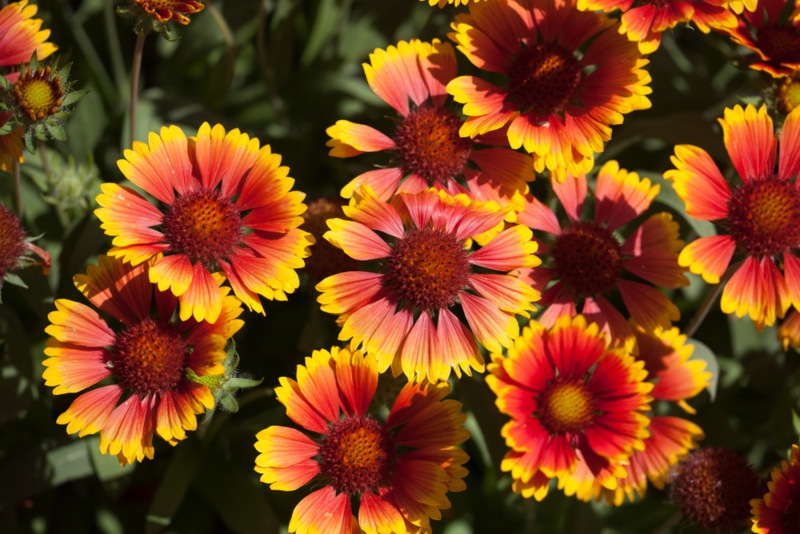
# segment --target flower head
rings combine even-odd
[[[585,175],[569,176],[563,184],[553,182],[553,189],[567,215],[568,223],[560,224],[553,211],[532,196],[528,196],[525,208],[518,216],[518,222],[546,235],[539,237],[543,267],[522,272],[521,277],[543,294],[541,303],[547,306],[540,319],[545,325],[552,325],[559,316],[582,313],[616,338],[631,338],[633,334],[627,320],[611,303],[610,296],[617,293],[633,319],[646,328],[669,327],[671,322],[679,318],[678,308],[656,287],[675,288],[688,283],[677,261],[677,253],[683,243],[678,239],[679,227],[668,213],[655,213],[636,226],[628,224],[648,210],[660,187],[646,179],[620,168],[615,161],[609,161],[598,171],[594,195],[594,216],[589,218],[583,215],[588,186]]]
[[[19,216],[6,206],[0,203],[0,288],[2,288],[4,278],[16,270],[32,264],[41,264],[46,274],[51,264],[50,254],[33,244],[26,234]],[[31,253],[39,257],[39,261],[33,258]]]
[[[23,145],[24,127],[16,125],[16,123],[11,121],[13,114],[7,111],[0,111],[0,171],[10,172],[14,162],[20,163],[24,160],[22,151]]]
[[[673,181],[676,192],[685,203],[688,216],[714,222],[726,230],[724,234],[698,238],[680,252],[679,262],[711,284],[718,284],[734,258],[742,260],[726,283],[721,297],[721,308],[724,313],[735,313],[739,318],[748,314],[760,329],[783,317],[790,306],[800,307],[800,260],[792,250],[800,247],[800,191],[797,187],[797,176],[800,169],[800,109],[796,109],[786,118],[781,135],[777,173],[775,167],[778,144],[766,106],[757,109],[750,104],[744,109],[739,105],[726,109],[720,123],[723,129],[725,146],[738,175],[733,184],[726,180],[708,153],[698,146],[676,145],[672,163],[676,168],[665,173],[665,177]]]
[[[117,455],[122,464],[154,457],[153,436],[157,434],[173,446],[186,437],[186,432],[197,428],[196,415],[214,407],[214,393],[199,380],[189,378],[222,375],[226,341],[244,324],[237,318],[242,312],[240,302],[223,290],[220,316],[215,324],[190,320],[181,322],[173,319],[179,300],[169,293],[158,292],[149,280],[148,272],[158,262],[155,257],[133,266],[115,258],[100,256],[98,265],[90,265],[86,274],[75,276],[75,284],[94,307],[110,319],[103,319],[91,306],[65,299],[55,300],[56,310],[48,315],[50,325],[44,330],[50,335],[45,350],[44,373],[45,385],[54,387],[54,394],[81,393],[56,422],[67,426],[67,433],[82,436],[100,432],[101,453]]]
[[[719,447],[699,449],[682,461],[678,468],[671,489],[672,498],[690,522],[704,530],[717,530],[727,532],[737,532],[745,523],[749,515],[749,502],[756,496],[758,489],[758,480],[753,469],[741,455],[733,451]]]
[[[726,0],[667,0],[655,2],[648,0],[578,0],[578,8],[582,10],[610,12],[616,10],[622,11],[621,22],[619,31],[632,41],[638,43],[639,49],[644,55],[655,52],[660,46],[662,33],[680,24],[692,22],[704,33],[709,33],[712,28],[734,28],[737,24],[736,16],[728,9]]]
[[[430,190],[415,194],[399,193],[392,204],[380,201],[366,185],[357,192],[353,204],[344,211],[353,221],[335,219],[328,221],[329,231],[324,237],[363,264],[365,270],[345,272],[325,279],[316,286],[323,311],[339,315],[337,322],[343,327],[339,337],[377,357],[380,373],[391,366],[395,375],[403,373],[411,380],[445,381],[453,368],[457,374],[483,370],[484,363],[475,337],[492,352],[510,346],[520,332],[516,314],[526,315],[539,294],[508,272],[518,268],[537,265],[540,261],[532,254],[537,248],[527,227],[514,225],[498,233],[507,211],[494,203],[476,203],[461,194],[453,197],[442,191]],[[464,312],[466,326],[453,312]],[[472,250],[478,240],[484,245],[478,249]],[[482,272],[474,272],[473,266],[481,268]]]
[[[278,400],[286,406],[288,418],[314,436],[289,427],[272,426],[258,433],[255,446],[259,453],[255,469],[273,490],[293,491],[313,481],[316,490],[297,504],[289,524],[289,532],[307,533],[346,534],[361,529],[368,533],[430,531],[430,519],[440,519],[442,510],[450,507],[446,492],[463,490],[467,455],[456,446],[469,438],[469,432],[462,428],[466,416],[459,412],[461,404],[452,400],[442,400],[449,390],[448,384],[407,383],[399,393],[385,416],[373,404],[378,384],[378,371],[375,360],[355,350],[334,348],[315,352],[297,367],[297,379],[281,378],[276,393]]]
[[[361,174],[342,189],[342,195],[349,199],[360,184],[369,185],[381,200],[387,200],[397,191],[417,192],[433,187],[446,190],[453,194],[463,193],[480,200],[493,200],[505,205],[528,190],[526,182],[534,179],[530,157],[508,149],[503,135],[488,135],[475,139],[463,138],[458,134],[464,120],[448,105],[445,85],[456,76],[456,61],[452,45],[435,40],[431,43],[413,40],[376,50],[370,56],[370,62],[364,65],[367,80],[374,92],[397,111],[400,119],[390,137],[368,125],[341,120],[327,130],[332,157],[350,157],[369,152],[387,152],[392,158],[388,166]]]
[[[51,30],[41,30],[43,21],[34,17],[39,7],[34,4],[28,6],[28,0],[22,0],[17,2],[11,2],[0,10],[0,67],[7,66],[15,66],[30,60],[34,52],[39,59],[43,59],[57,50],[57,45],[47,42]]]
[[[705,370],[705,361],[691,358],[694,347],[686,343],[686,336],[680,334],[677,328],[665,329],[658,328],[651,333],[639,327],[635,330],[638,353],[634,358],[644,362],[648,382],[654,385],[649,395],[654,399],[654,413],[649,414],[648,436],[643,442],[643,450],[637,450],[624,462],[612,462],[597,476],[586,462],[581,461],[573,474],[559,476],[559,486],[569,495],[575,494],[580,500],[602,499],[617,506],[622,505],[626,497],[632,502],[638,497],[644,497],[649,482],[659,489],[663,489],[674,466],[693,449],[704,436],[702,429],[687,419],[668,414],[669,405],[674,403],[689,413],[695,412],[685,401],[699,393],[709,384],[712,375]],[[622,476],[607,476],[608,472],[620,471]]]
[[[593,470],[596,477],[611,478],[620,474],[619,464],[644,447],[647,431],[651,384],[644,382],[647,374],[642,361],[636,361],[624,345],[611,344],[595,323],[588,324],[583,315],[562,317],[550,330],[534,322],[526,328],[505,357],[494,353],[488,369],[487,383],[497,396],[496,403],[501,412],[510,416],[512,420],[503,427],[502,433],[510,450],[502,461],[501,470],[512,472],[514,490],[526,497],[534,496],[539,501],[547,495],[549,479],[572,474],[582,464]]]
[[[134,0],[135,4],[141,8],[146,13],[158,22],[167,22],[171,20],[184,25],[188,25],[191,21],[186,15],[198,13],[203,10],[205,6],[201,2],[193,0]]]
[[[643,68],[649,62],[641,57],[636,45],[617,32],[618,24],[604,15],[579,11],[574,0],[494,0],[470,5],[469,14],[458,15],[450,37],[474,65],[490,73],[501,75],[502,83],[498,86],[478,76],[461,76],[448,83],[447,90],[457,102],[465,104],[463,111],[468,117],[460,129],[461,136],[474,137],[507,127],[507,138],[512,149],[523,148],[533,156],[535,169],[540,172],[545,168],[561,173],[563,169],[575,175],[589,171],[593,165],[595,152],[602,152],[611,135],[611,125],[623,123],[623,114],[651,107],[648,98],[650,77]]]
[[[800,3],[796,0],[759,0],[758,9],[752,12],[746,11],[738,16],[738,24],[732,28],[722,28],[723,32],[730,36],[734,42],[751,50],[752,54],[746,60],[750,68],[768,73],[774,77],[783,77],[800,68]],[[787,4],[792,7],[786,11]]]
[[[790,534],[797,531],[800,526],[800,447],[792,445],[789,461],[784,461],[772,471],[771,479],[768,483],[768,492],[762,497],[750,501],[753,525],[751,530],[757,534]]]
[[[298,229],[305,209],[303,192],[291,191],[294,180],[288,177],[288,168],[280,165],[281,157],[237,129],[227,132],[220,124],[212,128],[205,122],[196,136],[188,139],[177,126],[163,127],[160,134],[150,133],[149,143],[136,142],[117,165],[128,179],[157,200],[156,206],[133,188],[112,183],[101,184],[102,192],[96,199],[101,208],[95,211],[107,235],[114,237],[109,255],[137,264],[159,255],[148,276],[162,291],[169,290],[181,299],[180,318],[215,322],[220,313],[222,300],[217,277],[227,278],[236,296],[250,309],[263,314],[264,310],[259,297],[282,300],[300,285],[296,270],[301,267],[313,240],[308,233]]]

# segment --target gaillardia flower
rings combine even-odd
[[[362,530],[368,534],[379,533],[431,532],[430,519],[441,519],[441,510],[451,507],[446,492],[466,489],[463,479],[467,472],[463,465],[469,457],[457,446],[470,436],[462,426],[466,417],[460,412],[461,404],[453,400],[442,400],[449,390],[447,383],[407,383],[398,394],[387,414],[372,406],[378,384],[378,371],[375,359],[355,350],[335,348],[313,352],[297,370],[297,379],[282,378],[275,392],[279,401],[286,406],[288,418],[314,436],[289,427],[271,426],[258,433],[255,447],[260,452],[254,469],[273,490],[293,491],[311,482],[314,491],[296,506],[288,527],[289,532],[306,533],[348,534]]]
[[[648,332],[639,327],[635,330],[638,352],[635,360],[644,362],[648,381],[654,385],[650,395],[658,405],[653,407],[662,415],[650,414],[649,435],[643,442],[644,450],[638,450],[629,458],[613,466],[613,470],[621,469],[623,476],[617,476],[614,483],[596,476],[585,462],[580,462],[573,474],[559,476],[559,486],[568,495],[574,495],[584,501],[604,499],[607,503],[618,506],[622,505],[626,497],[632,502],[638,497],[644,497],[649,482],[659,489],[664,488],[673,467],[694,448],[704,436],[702,429],[695,424],[683,418],[670,415],[665,410],[670,403],[675,403],[689,413],[696,413],[685,401],[697,395],[708,385],[712,375],[705,370],[705,361],[691,358],[694,346],[686,344],[686,336],[679,333],[677,328],[666,329],[658,328],[653,332]]]
[[[597,475],[612,468],[605,477],[613,488],[616,482],[615,474],[625,475],[613,467],[644,448],[647,431],[651,384],[645,381],[647,374],[642,361],[636,361],[624,344],[611,343],[595,323],[588,324],[583,315],[561,317],[550,330],[532,321],[505,356],[494,353],[488,369],[487,383],[497,397],[496,404],[501,412],[512,418],[501,430],[509,450],[501,464],[501,469],[511,473],[514,490],[526,497],[545,498],[551,478],[572,474],[582,462]]]
[[[734,42],[747,48],[753,52],[749,58],[745,58],[750,68],[768,73],[774,77],[783,77],[800,68],[800,3],[796,0],[758,0],[758,9],[752,12],[745,12],[738,16],[738,24],[732,28],[722,28],[723,33],[727,34]]]
[[[639,49],[644,55],[655,52],[660,45],[662,33],[680,24],[692,22],[704,33],[709,33],[712,28],[734,28],[737,24],[736,16],[727,8],[728,0],[670,0],[654,2],[649,0],[577,0],[578,9],[591,11],[600,10],[606,12],[620,10],[622,13],[619,31],[633,41],[638,43]]]
[[[32,243],[26,234],[19,216],[6,206],[0,203],[0,290],[6,276],[18,269],[35,264],[41,264],[46,275],[51,265],[51,259],[50,254]],[[41,260],[35,260],[30,254],[38,256]]]
[[[711,284],[719,283],[735,255],[744,259],[724,286],[721,301],[722,312],[741,317],[748,313],[759,329],[783,317],[790,306],[800,307],[800,260],[792,250],[800,247],[800,191],[796,180],[800,167],[800,107],[792,112],[785,121],[781,135],[777,173],[775,166],[778,143],[765,105],[758,109],[751,105],[744,109],[739,105],[726,109],[720,123],[723,129],[725,146],[739,177],[734,184],[729,184],[706,151],[696,146],[678,145],[671,159],[676,168],[665,173],[665,177],[673,181],[676,192],[685,203],[687,215],[698,219],[717,222],[727,230],[726,234],[702,237],[687,245],[680,254],[679,262]]]
[[[786,77],[776,80],[777,84],[775,98],[777,110],[787,115],[796,108],[800,107],[800,69],[791,71]]]
[[[200,379],[223,374],[226,342],[244,323],[237,318],[242,312],[240,301],[227,295],[228,287],[222,290],[221,312],[215,324],[190,320],[181,322],[174,319],[179,300],[170,293],[157,291],[148,279],[148,272],[157,262],[157,258],[151,258],[135,266],[107,256],[100,256],[98,266],[90,265],[85,275],[75,275],[75,284],[91,304],[110,319],[110,324],[90,306],[66,299],[55,300],[56,310],[48,315],[50,325],[44,330],[50,335],[45,350],[44,373],[45,385],[55,387],[54,394],[81,393],[57,420],[57,424],[64,424],[68,433],[83,436],[100,432],[101,453],[117,455],[122,464],[154,457],[153,436],[157,434],[172,445],[185,438],[186,432],[197,428],[196,415],[214,407],[214,394]]]
[[[762,498],[754,499],[750,501],[753,522],[752,531],[757,534],[792,534],[800,528],[800,447],[792,445],[789,461],[782,461],[780,466],[772,471],[771,480],[767,483],[768,491]]]
[[[575,175],[590,171],[594,162],[594,153],[603,151],[605,142],[611,138],[611,125],[623,123],[623,114],[650,107],[649,75],[643,68],[647,63],[634,43],[618,33],[618,24],[605,15],[579,11],[574,0],[494,0],[470,5],[469,14],[459,14],[449,36],[476,67],[500,76],[502,83],[497,85],[477,76],[460,76],[447,84],[447,91],[460,103],[467,118],[460,130],[461,136],[474,137],[508,126],[507,138],[512,149],[523,148],[534,157],[535,170],[567,171]]]
[[[0,112],[0,171],[10,172],[14,162],[23,163],[23,145],[24,127],[15,125],[17,124],[9,121],[14,117],[11,112]]]
[[[353,220],[331,219],[325,238],[353,258],[365,263],[364,271],[350,271],[329,277],[316,285],[322,310],[339,315],[337,322],[342,325],[339,340],[350,340],[354,348],[362,347],[378,360],[379,372],[391,367],[395,376],[403,373],[411,380],[427,379],[432,382],[448,379],[452,368],[459,377],[461,372],[483,371],[484,363],[475,337],[489,350],[498,352],[511,345],[520,332],[516,314],[527,315],[539,295],[521,280],[508,275],[509,271],[539,264],[528,227],[514,225],[497,233],[509,208],[501,209],[495,202],[481,203],[472,201],[464,195],[450,196],[446,192],[431,190],[418,193],[399,193],[392,204],[381,201],[367,185],[355,194],[353,205],[345,208],[345,214]],[[464,312],[466,326],[454,312]],[[484,245],[473,251],[476,241]],[[481,268],[481,272],[473,272],[473,266]]]
[[[109,254],[136,265],[161,253],[148,274],[161,291],[169,290],[181,299],[180,317],[215,322],[220,312],[222,299],[217,277],[227,278],[236,296],[250,309],[263,314],[264,310],[259,297],[282,300],[300,285],[296,270],[303,266],[313,237],[299,229],[305,209],[303,192],[290,191],[295,181],[288,177],[288,167],[280,166],[281,156],[271,152],[269,145],[259,148],[259,141],[235,129],[227,133],[221,125],[211,127],[205,122],[190,140],[177,126],[163,127],[160,134],[150,133],[149,143],[134,142],[133,150],[125,150],[125,159],[117,161],[119,168],[128,179],[160,202],[158,208],[141,194],[129,187],[112,183],[103,183],[96,202],[102,207],[95,211],[107,235],[114,236]]]
[[[188,25],[190,20],[186,15],[198,13],[203,10],[205,6],[201,2],[193,0],[134,0],[135,4],[142,8],[145,12],[159,22],[167,22],[171,20],[184,25]]]
[[[9,66],[16,66],[30,60],[34,52],[40,60],[48,56],[57,50],[57,45],[47,42],[51,30],[41,30],[43,20],[34,18],[39,6],[34,4],[28,6],[28,0],[22,0],[17,2],[13,2],[0,9],[0,67]]]
[[[646,328],[669,327],[672,321],[679,319],[679,309],[656,287],[675,288],[689,283],[678,263],[678,252],[683,244],[679,239],[679,226],[667,212],[655,213],[639,224],[629,224],[647,211],[659,190],[659,186],[619,167],[616,161],[609,161],[598,171],[594,195],[594,217],[582,216],[587,195],[587,178],[582,174],[577,177],[568,176],[564,183],[553,182],[553,189],[567,215],[568,223],[561,225],[553,211],[534,197],[528,195],[525,209],[518,216],[519,223],[549,235],[540,237],[540,254],[545,264],[540,268],[524,271],[519,274],[543,295],[540,304],[547,306],[539,320],[547,326],[553,325],[559,316],[581,313],[617,338],[632,338],[632,332],[627,320],[608,299],[612,294],[619,293],[622,302],[634,320]],[[629,225],[625,230],[623,240],[619,231]]]
[[[464,193],[479,200],[493,200],[506,205],[513,197],[527,192],[527,182],[534,178],[530,157],[509,149],[505,137],[497,134],[470,139],[458,136],[463,121],[447,102],[446,84],[456,76],[456,60],[452,45],[435,40],[431,43],[414,40],[375,50],[370,56],[370,63],[363,65],[369,85],[377,95],[396,110],[400,117],[390,137],[372,127],[343,120],[328,128],[330,155],[338,157],[350,157],[369,152],[387,152],[392,158],[387,166],[361,174],[343,188],[342,195],[349,199],[360,184],[369,185],[381,200],[387,200],[397,191],[418,192],[433,187],[446,190],[453,194]]]

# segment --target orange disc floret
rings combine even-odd
[[[198,13],[203,10],[205,6],[201,2],[193,0],[134,0],[137,5],[156,20],[160,22],[174,21],[184,25],[189,25],[190,19],[186,15]]]
[[[450,391],[447,384],[407,383],[391,402],[387,412],[374,402],[378,383],[378,371],[375,359],[356,350],[335,348],[316,351],[297,368],[297,379],[282,378],[274,393],[286,408],[288,417],[302,429],[273,425],[257,433],[255,470],[272,490],[293,491],[309,484],[315,489],[296,506],[289,523],[288,532],[323,532],[327,534],[349,534],[360,529],[366,532],[430,532],[430,519],[441,518],[441,510],[451,507],[446,493],[465,489],[463,479],[467,472],[463,465],[469,458],[458,446],[470,436],[463,426],[466,416],[460,412],[461,403],[443,398]]]

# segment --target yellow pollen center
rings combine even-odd
[[[37,121],[57,113],[63,101],[64,90],[61,85],[61,79],[57,76],[51,77],[51,71],[49,67],[44,68],[40,67],[35,71],[25,71],[15,83],[14,88],[17,104],[32,120]]]
[[[583,430],[591,423],[593,415],[593,397],[582,379],[570,379],[562,377],[558,377],[548,386],[542,395],[539,405],[539,415],[545,428],[552,433],[578,432]]]
[[[778,90],[778,97],[777,102],[779,110],[783,113],[788,115],[791,111],[800,105],[800,73],[796,73],[788,77],[784,78]]]
[[[368,467],[377,464],[385,454],[378,438],[374,433],[367,429],[363,428],[358,428],[351,433],[342,437],[339,443],[340,452],[343,463],[351,467],[358,468]]]

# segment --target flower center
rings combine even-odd
[[[622,271],[622,251],[619,243],[609,230],[592,222],[581,222],[563,232],[556,240],[551,251],[554,261],[554,267],[557,274],[576,294],[586,296],[593,295],[611,290]]]
[[[795,63],[800,62],[800,35],[795,29],[785,25],[773,25],[762,28],[758,34],[758,43],[761,50],[771,61],[781,63]]]
[[[18,216],[11,210],[0,203],[0,285],[2,285],[2,279],[8,272],[12,271],[17,267],[19,259],[25,251],[24,247],[25,233]]]
[[[225,257],[238,245],[242,234],[241,218],[235,207],[229,200],[222,198],[218,191],[194,192],[177,198],[163,216],[163,231],[165,238],[174,252],[185,254],[207,266],[212,266]]]
[[[424,106],[411,111],[396,128],[394,138],[402,167],[406,174],[415,174],[427,180],[430,186],[438,181],[443,182],[460,174],[470,157],[472,144],[470,139],[460,137],[459,132],[462,122],[451,110],[435,106]]]
[[[794,71],[790,76],[784,77],[778,89],[777,102],[777,106],[782,113],[787,115],[794,109],[800,105],[800,73]]]
[[[113,370],[122,386],[131,390],[142,397],[176,388],[184,376],[187,356],[189,349],[176,328],[159,323],[151,319],[146,319],[141,322],[128,328],[118,336],[115,344],[111,350],[110,362],[113,366]]]
[[[540,418],[543,426],[552,434],[563,433],[575,433],[584,430],[592,421],[594,413],[594,406],[593,397],[582,378],[575,378],[563,376],[559,376],[547,386],[539,401],[539,409],[537,414]]]
[[[191,14],[200,12],[204,9],[204,5],[195,0],[135,0],[135,3],[141,7],[147,13],[153,16],[158,20],[164,22],[173,19],[182,24],[188,24],[190,20],[179,13]]]
[[[21,74],[14,86],[17,104],[34,122],[57,113],[63,101],[64,90],[61,85],[61,78],[56,75],[51,77],[51,67],[40,67],[34,71],[28,70]]]
[[[387,480],[394,462],[394,447],[391,439],[381,423],[377,420],[365,417],[348,417],[338,421],[331,426],[320,444],[321,473],[328,478],[337,492],[352,495],[375,489]]]
[[[747,254],[758,258],[783,252],[787,248],[800,246],[800,192],[793,183],[771,177],[764,179],[750,179],[734,192],[728,203],[728,225],[731,236],[744,249]]]
[[[581,66],[574,54],[554,43],[544,43],[524,49],[513,62],[509,71],[509,92],[511,100],[518,104],[522,111],[532,111],[542,115],[548,115],[562,111],[564,107],[575,96],[576,90],[582,78]]]
[[[384,281],[386,285],[391,287],[400,300],[418,309],[427,310],[441,309],[452,306],[460,291],[468,285],[469,265],[467,255],[463,243],[447,232],[437,229],[423,228],[408,231],[403,238],[396,242],[388,259]]]

